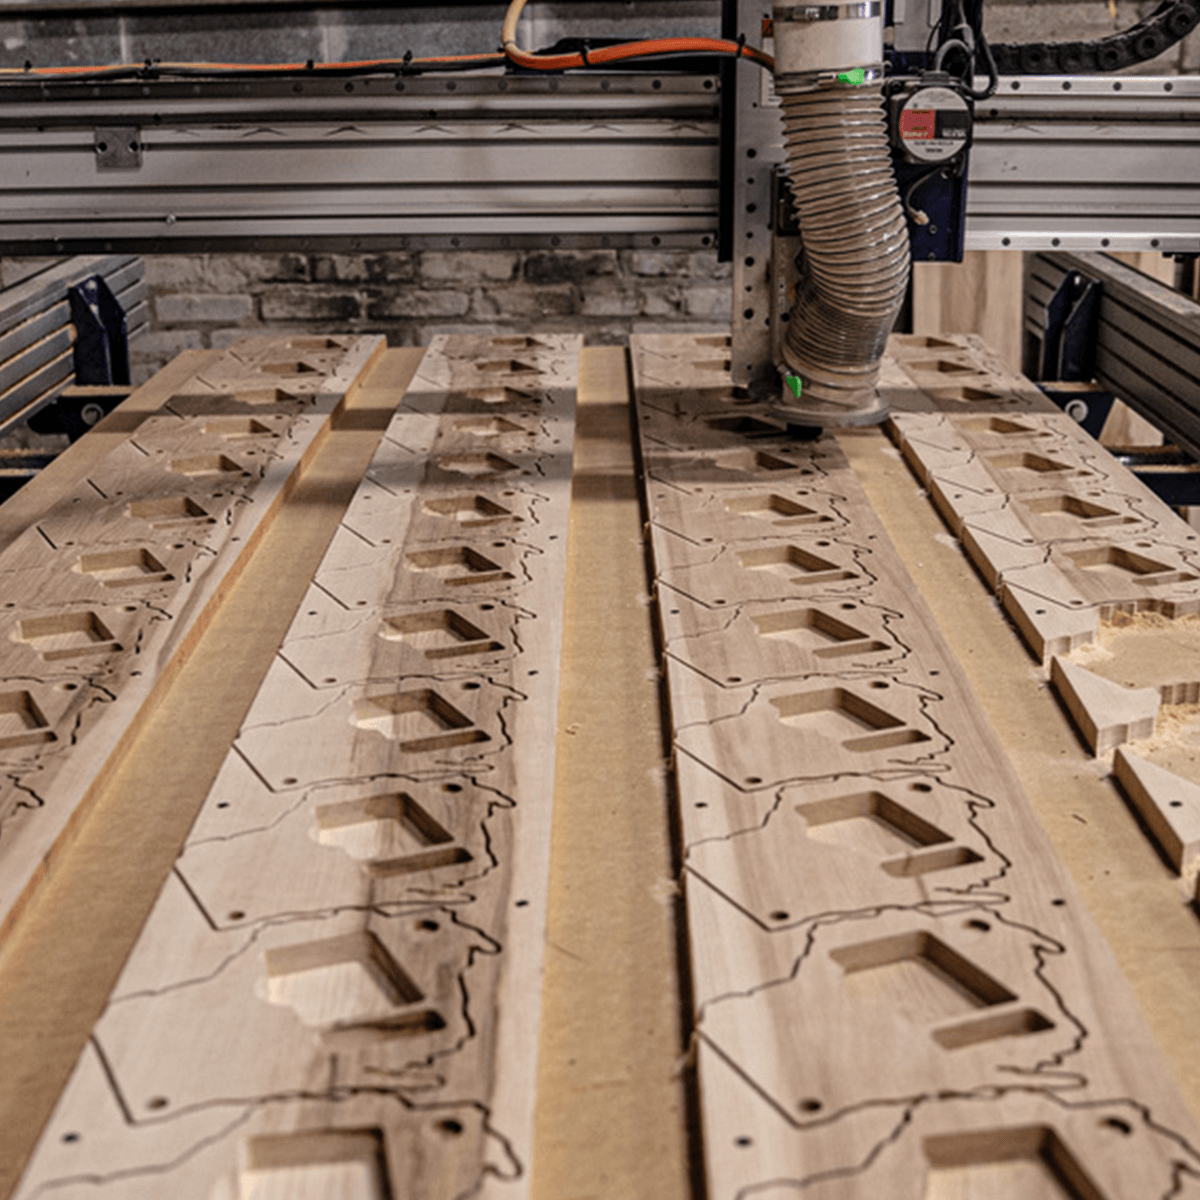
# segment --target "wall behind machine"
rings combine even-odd
[[[419,251],[366,255],[302,254],[147,256],[146,278],[152,300],[152,330],[132,347],[134,382],[142,382],[182,350],[225,346],[236,338],[267,330],[385,333],[391,345],[421,345],[440,333],[482,332],[577,331],[593,344],[621,343],[632,332],[695,332],[728,325],[730,317],[729,267],[711,251],[598,250],[577,252],[524,251]]]

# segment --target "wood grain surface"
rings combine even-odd
[[[1199,1177],[1194,1126],[1115,963],[1059,863],[965,680],[836,443],[786,441],[737,394],[697,368],[711,348],[634,338],[634,358],[676,748],[708,1181],[713,1196],[1115,1196],[1189,1194]]]
[[[0,764],[0,939],[7,933],[55,854],[135,731],[138,715],[183,663],[220,598],[260,538],[292,481],[361,373],[383,346],[381,338],[337,339],[248,339],[178,383],[159,411],[87,468],[88,473],[0,552]]]
[[[578,338],[452,339],[436,341],[388,429],[334,537],[22,1181],[18,1195],[94,1194],[95,1180],[126,1195],[267,1196],[522,1195],[527,1189],[552,784],[564,556]]]

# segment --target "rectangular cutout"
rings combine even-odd
[[[79,572],[92,576],[105,587],[119,587],[170,581],[173,577],[164,565],[148,549],[136,548],[99,552],[82,555],[77,565]]]
[[[884,793],[874,791],[853,793],[807,804],[797,804],[794,811],[805,821],[809,838],[816,841],[862,850],[880,855],[891,854],[917,847],[942,845],[951,841],[950,836]]]
[[[751,616],[760,636],[786,638],[810,649],[815,657],[838,657],[851,654],[879,652],[890,648],[884,643],[871,638],[860,630],[818,609],[804,608]]]
[[[179,495],[132,502],[127,506],[127,513],[132,518],[146,521],[154,528],[183,524],[215,524],[215,519],[198,503],[190,497]]]
[[[274,437],[278,436],[269,426],[251,417],[212,420],[203,426],[203,433],[214,434],[230,440],[266,436]]]
[[[318,840],[323,844],[337,847],[361,863],[372,877],[383,878],[469,862],[472,856],[463,847],[455,845],[453,836],[412,796],[402,792],[319,806],[316,811]]]
[[[1030,452],[1004,452],[984,456],[988,462],[997,469],[1017,471],[1021,470],[1039,474],[1047,474],[1075,471],[1072,466],[1047,456]],[[1075,474],[1088,474],[1088,472],[1079,471]]]
[[[354,705],[354,722],[360,729],[371,730],[399,744],[402,751],[417,753],[456,747],[490,740],[489,734],[474,726],[472,720],[431,689],[422,689],[409,692],[388,693],[364,698]]]
[[[970,418],[959,422],[960,428],[976,432],[989,432],[1004,435],[1028,435],[1040,437],[1048,436],[1047,431],[1039,430],[1015,420],[993,416],[989,417]],[[1000,398],[986,393],[980,393],[979,397],[963,397],[966,398]],[[967,391],[973,389],[961,389]]]
[[[57,741],[57,736],[50,727],[44,715],[30,692],[21,690],[0,694],[0,749],[9,749]]]
[[[1054,1028],[1054,1024],[1038,1011],[1029,1007],[1006,1012],[991,1014],[935,1030],[932,1035],[935,1041],[945,1049],[959,1049],[1004,1037],[1021,1036],[1048,1031]]]
[[[518,470],[518,465],[490,451],[485,453],[465,453],[446,455],[435,460],[435,464],[439,470],[470,476],[493,476]]]
[[[738,560],[743,568],[749,570],[766,570],[787,577],[792,584],[806,586],[851,580],[857,578],[856,573],[840,569],[837,564],[797,546],[785,545],[738,551]]]
[[[465,393],[468,399],[491,405],[505,405],[514,406],[543,403],[544,398],[541,394],[506,386],[472,389]]]
[[[705,422],[709,428],[716,430],[740,435],[749,438],[779,437],[784,435],[785,427],[781,424],[772,423],[750,415],[735,415],[731,416],[708,418]]]
[[[214,454],[198,455],[172,460],[168,468],[173,472],[190,477],[227,474],[246,474],[241,466],[225,454]]]
[[[1196,574],[1173,569],[1168,565],[1134,552],[1124,547],[1111,545],[1092,549],[1067,553],[1067,557],[1081,570],[1101,571],[1106,570],[1132,576],[1145,585],[1162,585],[1190,581],[1197,578]]]
[[[985,1200],[1006,1200],[1017,1196],[1039,1200],[1107,1200],[1056,1132],[1048,1126],[1024,1126],[939,1135],[924,1139],[923,1148],[930,1167],[924,1200],[950,1200],[954,1197],[970,1196]]]
[[[514,577],[499,565],[469,546],[413,552],[407,555],[407,560],[413,569],[441,575],[448,586],[459,586],[508,580]]]
[[[91,654],[113,652],[122,649],[113,634],[95,612],[87,611],[59,614],[19,620],[16,632],[17,639],[28,644],[46,661],[53,661]]]
[[[483,527],[508,520],[519,522],[519,518],[508,509],[483,495],[461,495],[450,497],[424,500],[424,509],[431,514],[452,518],[465,528]]]
[[[543,374],[541,369],[531,364],[514,359],[479,362],[475,364],[477,370],[484,373],[507,374],[531,374],[538,375]]]
[[[840,687],[822,689],[786,696],[772,698],[770,702],[776,709],[780,720],[786,724],[803,727],[823,737],[839,742],[845,749],[856,752],[869,752],[928,741],[927,735],[908,727],[899,719],[853,692]],[[873,731],[862,736],[862,730]],[[857,732],[859,736],[845,736]]]
[[[390,1184],[382,1129],[308,1129],[289,1134],[257,1136],[245,1142],[239,1174],[239,1200],[294,1200],[298,1197],[336,1197],[340,1200],[395,1200]]]
[[[393,1018],[396,1008],[417,1004],[425,998],[421,990],[374,933],[364,929],[352,933],[266,950],[269,1002],[292,1008],[305,1025],[315,1028],[337,1028]]]
[[[1039,515],[1053,515],[1060,514],[1073,517],[1098,527],[1102,527],[1107,525],[1136,523],[1136,517],[1122,516],[1115,510],[1074,495],[1066,494],[1058,494],[1053,496],[1024,499],[1018,501],[1030,511]]]
[[[387,640],[404,641],[422,648],[425,657],[435,660],[498,651],[504,646],[451,608],[384,617],[381,636]]]
[[[881,863],[881,868],[889,875],[899,878],[908,878],[977,863],[983,861],[981,856],[971,849],[961,846],[949,846],[917,854],[913,854]]]
[[[778,526],[787,526],[831,522],[832,518],[787,497],[772,493],[767,493],[725,500],[725,506],[728,511],[736,514],[759,518]]]
[[[848,993],[892,1007],[900,1016],[923,1026],[977,1010],[1013,1001],[1017,998],[1004,986],[938,938],[924,931],[913,931],[831,950],[830,955],[845,972],[844,985]]]

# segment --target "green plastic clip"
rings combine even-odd
[[[803,385],[801,378],[791,375],[786,375],[785,381],[794,394],[795,398],[799,399],[801,395]]]
[[[865,84],[866,80],[866,70],[863,68],[856,68],[850,70],[838,73],[837,78],[839,82],[847,83],[852,86],[861,86]]]

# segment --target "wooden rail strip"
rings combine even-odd
[[[223,594],[262,535],[285,492],[367,364],[383,347],[382,339],[353,337],[315,346],[310,339],[249,338],[183,380],[158,413],[144,419],[133,434],[88,465],[86,474],[0,552],[0,937],[5,937],[51,860],[87,808],[95,790],[136,735],[138,717],[180,667]]]
[[[1111,953],[1080,902],[945,643],[835,441],[792,442],[702,364],[721,356],[681,336],[674,346],[633,338],[634,368],[675,742],[708,1181],[712,1197],[926,1198],[942,1195],[1104,1197],[1196,1195],[1200,1187],[1200,1140]]]
[[[157,1197],[326,1196],[340,1200],[527,1194],[541,971],[578,337],[551,334],[533,339],[436,339],[367,470],[139,940],[25,1174],[17,1195]]]

